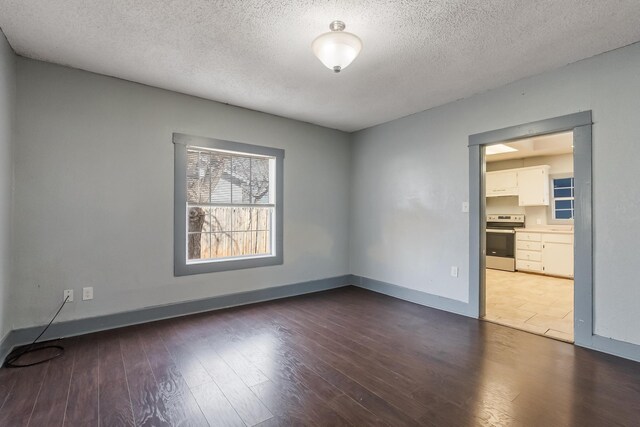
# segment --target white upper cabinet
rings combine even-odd
[[[491,172],[486,172],[486,197],[513,196],[518,196],[520,206],[548,206],[550,202],[549,165],[538,166]]]
[[[537,166],[535,167],[519,169],[517,173],[518,177],[519,203],[520,206],[548,206],[550,189],[549,178],[549,166]]]
[[[518,196],[518,178],[516,170],[508,170],[506,171],[490,172],[486,174],[486,197],[509,196]]]

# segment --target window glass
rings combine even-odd
[[[188,147],[187,152],[187,192],[188,230],[187,247],[188,261],[197,262],[208,260],[270,254],[271,250],[273,220],[275,206],[270,199],[270,184],[274,168],[269,164],[276,159],[240,154],[234,154]]]
[[[572,220],[574,216],[574,178],[570,177],[564,178],[556,178],[552,180],[553,194],[553,201],[552,205],[553,209],[553,218],[557,220]]]

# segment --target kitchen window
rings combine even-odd
[[[174,271],[176,276],[282,264],[282,174],[284,150],[216,139],[174,134],[173,138],[175,150]]]
[[[552,214],[553,219],[562,221],[569,220],[573,220],[574,216],[574,177],[563,177],[561,178],[552,178],[552,193],[553,197],[552,206],[553,211]]]

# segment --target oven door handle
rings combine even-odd
[[[492,233],[511,234],[515,234],[515,230],[511,230],[495,229],[486,229],[487,233]]]

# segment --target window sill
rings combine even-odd
[[[184,263],[180,263],[176,260],[174,270],[174,276],[178,277],[183,276],[199,274],[219,272],[278,265],[283,265],[283,255],[266,255],[264,256],[253,256],[230,258],[215,260],[207,260]]]

